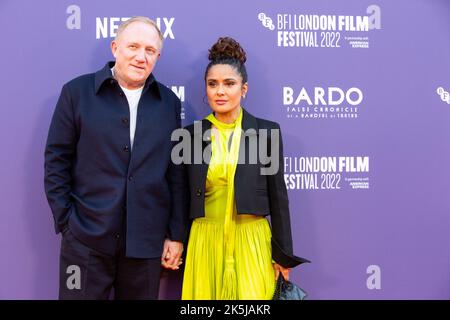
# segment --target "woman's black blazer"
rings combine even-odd
[[[279,124],[267,120],[256,118],[243,109],[242,130],[239,158],[235,176],[235,200],[238,214],[252,214],[264,216],[270,215],[272,231],[272,259],[284,267],[292,267],[310,261],[293,255],[293,250],[288,197],[284,177],[283,147],[280,132],[278,142],[274,144],[278,149],[278,169],[274,175],[262,175],[260,170],[271,166],[267,162],[268,157],[255,157],[256,149],[250,147],[257,145],[259,151],[260,139],[266,139],[267,152],[261,153],[272,155],[271,144],[271,130],[280,130]],[[205,119],[185,127],[189,134],[191,155],[183,153],[189,183],[190,199],[190,219],[205,216],[205,189],[210,153],[210,136],[211,122]]]

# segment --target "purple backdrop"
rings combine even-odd
[[[125,3],[106,1],[5,1],[0,2],[0,27],[3,31],[1,93],[2,142],[1,163],[1,210],[0,241],[2,256],[0,266],[0,299],[53,299],[57,297],[59,235],[55,235],[43,188],[43,151],[49,123],[61,86],[75,76],[100,69],[109,58],[110,27],[117,25],[117,18],[144,15],[159,21],[166,40],[162,56],[155,70],[155,76],[182,97],[186,125],[204,116],[210,111],[204,101],[203,73],[207,62],[207,49],[220,36],[229,35],[239,40],[248,53],[249,93],[243,105],[255,115],[280,122],[284,135],[286,180],[289,190],[295,251],[314,262],[292,270],[292,279],[308,291],[310,299],[450,299],[450,199],[447,194],[450,189],[449,149],[450,87],[450,0],[431,0],[271,1],[245,2],[234,0],[219,5],[210,1],[136,1]],[[179,297],[180,274],[164,273],[161,291],[161,298]]]

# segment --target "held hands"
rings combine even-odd
[[[285,268],[280,265],[276,263],[273,263],[273,266],[275,274],[275,279],[279,279],[278,278],[280,271],[284,279],[287,281],[289,280],[289,274],[291,270],[291,268]]]
[[[182,262],[181,256],[183,251],[183,242],[173,241],[169,239],[165,239],[163,249],[161,260],[161,265],[165,268],[173,270],[178,270]]]

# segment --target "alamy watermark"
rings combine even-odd
[[[77,289],[80,290],[81,288],[81,270],[79,266],[77,265],[69,265],[66,269],[66,273],[69,274],[69,275],[66,281],[66,285],[69,290]]]
[[[240,145],[237,164],[262,164],[260,171],[261,175],[273,175],[277,174],[280,168],[280,146],[281,138],[279,129],[252,129],[241,130]],[[171,140],[178,142],[173,148],[171,154],[171,159],[174,164],[209,164],[211,160],[211,155],[212,147],[219,148],[223,142],[221,136],[216,129],[209,129],[202,132],[202,123],[198,120],[194,125],[193,140],[190,131],[182,128],[172,131]],[[230,129],[224,132],[228,140],[226,144],[229,150],[233,134],[236,134],[236,130]],[[226,157],[222,157],[222,165],[234,160]],[[208,144],[203,148],[204,142]]]

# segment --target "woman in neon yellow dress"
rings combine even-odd
[[[283,159],[281,143],[276,144],[278,152],[270,152],[278,156],[273,160],[278,161],[278,170],[266,175],[261,174],[267,167],[267,162],[257,161],[250,161],[256,150],[250,146],[250,140],[271,143],[272,135],[262,135],[258,130],[280,131],[276,123],[254,117],[241,107],[241,97],[245,97],[248,89],[247,74],[245,67],[246,56],[244,51],[236,41],[230,38],[220,38],[209,51],[210,62],[205,72],[206,90],[209,103],[214,113],[206,117],[203,121],[187,127],[192,139],[192,146],[201,145],[201,162],[198,161],[198,155],[192,155],[192,161],[186,165],[188,174],[191,195],[190,218],[193,219],[188,244],[182,291],[182,299],[271,299],[274,293],[276,276],[280,273],[287,279],[291,268],[307,260],[293,255],[288,202],[282,167]],[[272,230],[265,216],[271,215]],[[200,149],[194,147],[193,151],[198,153]]]

